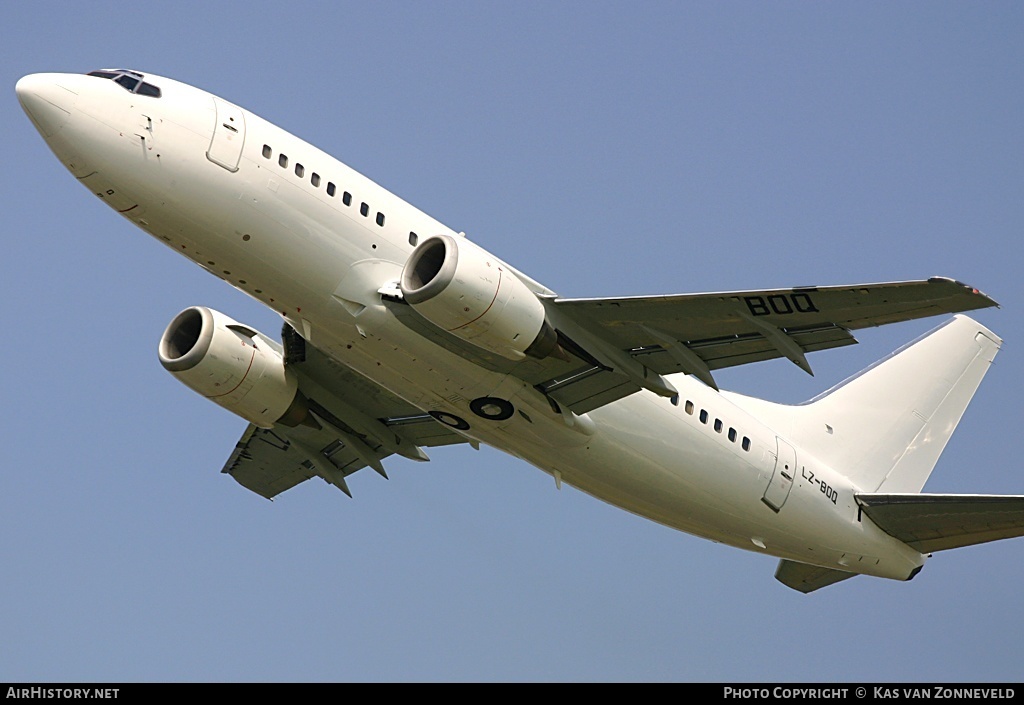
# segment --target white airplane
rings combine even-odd
[[[997,305],[978,290],[946,278],[891,283],[646,297],[565,299],[327,154],[223,98],[167,78],[117,68],[83,74],[30,74],[16,83],[19,102],[57,157],[86,188],[144,231],[284,317],[280,342],[207,307],[189,307],[172,320],[159,343],[159,360],[182,383],[250,422],[222,470],[242,485],[268,499],[316,475],[350,495],[347,476],[367,466],[387,478],[382,462],[390,454],[426,461],[425,447],[456,443],[492,445],[601,500],[675,529],[780,558],[776,579],[805,593],[862,573],[897,580],[913,579],[932,552],[1024,534],[1024,496],[919,494],[1002,342],[994,333],[961,314],[804,405],[786,406],[719,390],[712,374],[715,369],[782,357],[811,372],[805,353],[854,344],[850,330]]]

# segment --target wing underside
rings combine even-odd
[[[465,438],[414,406],[405,402],[306,343],[287,325],[284,336],[287,365],[299,377],[299,389],[306,398],[312,421],[292,427],[277,424],[272,430],[250,425],[244,432],[221,471],[230,475],[243,486],[269,499],[316,475],[351,496],[346,477],[368,466],[387,479],[382,460],[394,453],[419,462],[429,460],[422,448],[466,442]]]

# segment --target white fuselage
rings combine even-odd
[[[683,374],[670,379],[680,392],[679,405],[645,390],[580,416],[557,413],[539,391],[514,376],[491,372],[424,338],[397,320],[381,302],[380,288],[393,286],[413,248],[409,235],[458,234],[323,152],[253,114],[186,84],[147,75],[163,92],[159,98],[131,94],[111,80],[75,74],[37,74],[19,82],[19,94],[52,150],[83,184],[148,233],[225,281],[275,310],[317,348],[422,410],[447,412],[470,422],[463,435],[516,455],[565,482],[607,502],[666,525],[724,543],[806,563],[904,580],[925,561],[921,554],[884,533],[859,513],[850,480],[795,447],[792,489],[783,488],[778,512],[762,500],[775,474],[781,443],[774,431],[724,395]],[[521,411],[502,421],[484,420],[470,412],[467,401],[484,396],[501,396]],[[535,293],[554,293],[523,276]]]

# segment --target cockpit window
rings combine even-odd
[[[157,86],[143,81],[144,75],[138,72],[124,69],[104,69],[90,72],[88,75],[113,80],[131,93],[158,98],[161,97],[161,91]]]
[[[125,88],[130,92],[134,92],[140,81],[137,79],[127,75],[122,75],[113,80]]]
[[[160,98],[161,97],[161,93],[160,89],[153,85],[142,81],[136,90],[136,94]]]

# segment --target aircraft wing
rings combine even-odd
[[[292,427],[277,424],[273,429],[263,429],[250,424],[238,442],[222,470],[248,489],[269,499],[314,476],[318,476],[351,496],[345,478],[368,465],[387,479],[382,460],[395,453],[417,461],[430,460],[421,448],[465,442],[464,438],[419,409],[407,403],[306,343],[287,325],[284,334],[286,364],[299,377],[299,390],[307,399],[314,421]]]
[[[929,280],[873,284],[663,296],[586,299],[555,299],[556,306],[620,349],[627,350],[651,370],[663,374],[686,371],[686,364],[670,354],[673,344],[686,346],[711,370],[789,355],[792,342],[802,353],[855,343],[851,330],[943,314],[954,313],[997,305],[994,301],[977,290],[951,279],[933,278]]]
[[[856,500],[868,517],[884,531],[923,553],[928,553],[1009,538],[1024,536],[1024,496],[929,494],[865,494],[856,494]]]
[[[396,318],[426,338],[489,370],[519,377],[560,405],[580,415],[645,388],[670,398],[676,390],[662,375],[687,372],[717,389],[711,370],[781,357],[786,357],[810,373],[805,353],[857,343],[851,330],[943,314],[948,314],[999,305],[979,291],[954,280],[936,277],[927,280],[855,285],[640,297],[572,299],[541,295],[550,323],[558,333],[559,354],[513,362],[459,339],[427,321],[396,295],[384,295],[382,300]]]
[[[548,308],[565,349],[581,357],[579,350],[589,354],[588,365],[560,374],[537,386],[579,413],[645,387],[669,397],[673,389],[659,376],[675,373],[691,373],[716,389],[711,370],[785,356],[811,374],[805,353],[857,343],[850,330],[943,314],[954,313],[998,305],[995,301],[977,290],[951,279],[936,277],[921,281],[732,292],[615,298],[551,299]],[[571,394],[574,384],[583,394]]]

